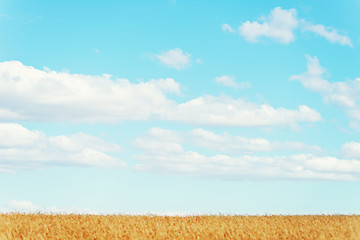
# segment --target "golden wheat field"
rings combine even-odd
[[[237,216],[213,215],[178,217],[162,216],[96,215],[79,215],[71,214],[65,215],[37,214],[0,214],[0,239],[57,239],[61,240],[70,239],[270,239],[337,239],[341,240],[352,239],[360,239],[360,216],[331,215],[277,216]]]

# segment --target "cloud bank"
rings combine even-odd
[[[96,137],[81,133],[68,136],[47,136],[43,133],[35,130],[31,131],[18,124],[12,123],[0,123],[0,171],[7,172],[30,169],[44,169],[55,166],[89,167],[122,168],[126,166],[123,161],[108,154],[118,152],[121,150],[119,145],[104,141]]]
[[[146,82],[132,83],[126,79],[115,79],[108,75],[96,76],[66,73],[47,70],[48,71],[39,70],[16,61],[0,62],[0,122],[23,120],[76,123],[80,122],[91,123],[103,122],[108,123],[117,123],[125,120],[136,121],[162,120],[167,121],[175,121],[194,125],[215,126],[231,126],[235,127],[248,126],[293,126],[300,122],[315,122],[321,119],[320,114],[315,110],[303,105],[295,109],[276,108],[269,105],[247,102],[241,99],[234,99],[226,95],[218,96],[205,95],[180,103],[175,102],[169,98],[168,94],[180,94],[180,85],[175,80],[170,78],[153,80]]]
[[[184,103],[177,105],[174,111],[168,111],[164,114],[166,119],[187,123],[194,125],[215,126],[226,126],[235,127],[239,126],[254,127],[277,126],[296,126],[296,122],[316,122],[321,120],[321,115],[316,111],[304,105],[299,106],[298,110],[292,110],[281,108],[275,108],[267,104],[258,104],[245,101],[241,99],[233,99],[227,96],[213,97],[215,96],[206,95],[208,96],[199,97]]]
[[[135,166],[135,170],[150,172],[157,174],[163,174],[182,175],[196,177],[214,178],[232,180],[259,180],[282,179],[303,180],[307,179],[312,180],[316,179],[323,180],[357,180],[360,176],[360,152],[353,149],[360,143],[348,143],[344,144],[343,149],[344,154],[353,157],[349,159],[345,159],[313,153],[322,149],[316,146],[311,146],[301,143],[281,142],[283,143],[271,142],[265,139],[250,139],[237,136],[219,135],[200,129],[195,130],[189,134],[194,138],[190,144],[192,147],[199,145],[210,150],[215,150],[221,153],[209,156],[192,150],[185,150],[185,143],[189,145],[186,135],[163,129],[155,128],[150,130],[147,134],[137,139],[133,144],[144,153],[137,156],[137,158],[141,163]],[[287,155],[276,155],[270,154],[267,156],[254,154],[250,155],[249,152],[256,153],[270,151],[277,149],[301,151],[302,153]]]
[[[263,138],[248,138],[241,136],[234,136],[228,133],[218,134],[211,131],[200,128],[194,129],[188,132],[182,132],[169,130],[155,127],[150,129],[148,132],[134,142],[135,145],[143,149],[147,149],[151,150],[156,145],[155,143],[160,140],[169,143],[164,145],[170,147],[166,149],[173,149],[178,150],[182,149],[181,144],[187,144],[192,146],[222,153],[231,154],[248,154],[278,151],[306,152],[317,153],[324,152],[319,146],[312,146],[299,142],[289,142],[273,141]],[[162,150],[160,149],[154,149],[157,152]],[[158,147],[161,148],[161,143]]]

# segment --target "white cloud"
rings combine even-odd
[[[360,106],[359,102],[360,96],[360,77],[353,80],[342,81],[334,82],[330,82],[323,78],[327,71],[320,66],[319,61],[316,57],[308,57],[307,72],[300,75],[294,75],[289,78],[291,80],[296,80],[302,83],[305,88],[320,94],[323,98],[326,103],[332,103],[339,107],[343,108],[347,114],[352,120],[350,123],[350,127],[359,131],[359,125],[357,121],[360,121]]]
[[[187,53],[188,52],[183,52],[183,50],[179,48],[175,48],[154,56],[154,57],[167,67],[172,68],[179,70],[183,69],[189,66],[190,66],[190,60],[191,54]]]
[[[199,137],[203,142],[197,143],[198,139],[191,142],[207,148],[219,151],[228,152],[229,154],[218,154],[210,156],[191,150],[185,150],[184,144],[188,144],[187,139],[183,140],[177,140],[172,137],[163,139],[158,136],[169,135],[173,135],[175,132],[159,129],[152,129],[148,134],[137,139],[134,143],[143,153],[135,157],[142,162],[135,166],[135,170],[151,172],[158,174],[167,174],[184,175],[196,177],[205,177],[236,180],[251,179],[312,179],[335,180],[354,180],[359,179],[360,173],[360,160],[353,160],[341,159],[329,156],[318,156],[310,153],[306,154],[297,154],[282,156],[260,156],[244,154],[237,155],[230,152],[263,151],[273,150],[280,146],[284,148],[294,148],[294,143],[273,143],[264,139],[249,139],[224,135],[219,135],[203,130],[195,130],[191,136]],[[299,144],[299,149],[303,149],[311,150],[311,147],[304,144]],[[234,140],[232,145],[225,145]],[[245,144],[242,146],[235,146],[238,144]]]
[[[222,25],[222,29],[224,32],[228,32],[233,33],[234,31],[234,29],[228,24],[224,24]]]
[[[325,70],[320,65],[318,60],[317,57],[313,57],[307,56],[308,63],[307,64],[307,72],[301,75],[294,75],[290,77],[290,80],[297,80],[301,82],[304,87],[312,91],[318,92],[322,92],[326,93],[331,91],[331,85],[327,80],[323,79],[323,74],[324,76]]]
[[[268,37],[273,39],[281,43],[285,44],[289,43],[294,40],[294,36],[293,31],[298,25],[298,21],[296,17],[297,14],[296,9],[285,10],[280,7],[277,7],[272,10],[270,15],[267,17],[263,17],[262,23],[255,21],[253,22],[247,21],[240,26],[239,29],[240,34],[248,41],[252,42],[256,42],[259,38],[264,37]]]
[[[348,142],[342,146],[342,153],[345,157],[353,159],[360,159],[360,142]]]
[[[348,115],[354,119],[360,121],[360,106],[356,106],[356,107],[349,110],[348,111]],[[358,122],[353,122],[350,124],[352,124],[354,129],[356,129],[360,131],[360,128]]]
[[[304,74],[291,76],[289,80],[296,80],[301,82],[304,87],[310,90],[321,94],[326,102],[331,102],[341,107],[351,110],[350,113],[356,110],[358,104],[357,102],[360,97],[360,78],[351,81],[337,82],[330,82],[324,79],[323,76],[326,72],[319,64],[319,60],[315,57],[307,57],[308,61],[307,70]]]
[[[13,171],[21,169],[40,169],[47,168],[51,166],[68,166],[85,167],[89,166],[104,167],[114,167],[121,168],[125,167],[125,163],[119,159],[111,156],[106,153],[111,152],[119,152],[121,149],[119,145],[106,142],[98,138],[81,133],[68,136],[47,136],[43,133],[38,131],[31,131],[18,124],[12,123],[0,123],[0,169],[7,171]]]
[[[319,35],[323,37],[329,41],[333,43],[338,43],[342,45],[347,45],[351,47],[352,47],[352,43],[350,38],[347,36],[340,35],[337,30],[331,27],[326,27],[320,24],[316,24],[306,23],[305,24],[303,28],[305,31],[309,31]]]
[[[360,132],[360,126],[359,122],[355,121],[350,121],[349,126],[353,129],[354,129],[359,132]],[[360,118],[356,119],[359,120],[360,120]]]
[[[216,82],[222,85],[230,87],[238,87],[238,85],[235,81],[235,77],[233,76],[223,75],[215,78],[215,82]]]
[[[2,148],[19,147],[28,147],[32,145],[36,142],[44,138],[45,137],[41,132],[35,131],[31,131],[25,128],[18,124],[10,123],[0,123],[0,147]]]
[[[312,180],[316,179],[325,180],[357,180],[360,172],[360,161],[355,161],[343,160],[331,157],[323,158],[319,158],[312,155],[301,155],[270,157],[259,157],[246,155],[239,157],[233,157],[225,155],[215,155],[210,157],[191,151],[186,151],[176,156],[150,155],[143,155],[138,158],[143,162],[135,167],[136,170],[150,172],[158,174],[168,174],[183,175],[195,177],[204,177],[234,180],[264,180],[275,179]]]
[[[189,134],[175,132],[157,128],[153,128],[146,135],[137,139],[134,144],[143,151],[142,155],[136,156],[143,162],[135,167],[137,170],[148,171],[161,174],[174,174],[187,175],[199,177],[215,177],[225,179],[313,179],[340,180],[356,180],[360,174],[360,161],[354,160],[339,159],[335,157],[322,156],[318,156],[311,154],[298,154],[286,156],[256,156],[250,155],[232,156],[228,154],[251,152],[258,152],[271,151],[281,149],[287,149],[303,151],[317,151],[322,149],[315,146],[308,146],[302,143],[284,142],[271,142],[265,139],[252,139],[236,136],[231,136],[226,134],[220,135],[201,129],[194,130]],[[183,143],[189,143],[195,146],[201,146],[210,149],[222,152],[226,152],[227,154],[218,154],[210,157],[197,152],[184,150]],[[343,149],[349,148],[349,144],[345,144]],[[351,143],[351,149],[358,147]]]
[[[30,201],[22,200],[24,201],[12,200],[8,202],[7,201],[6,208],[0,211],[0,212],[5,213],[13,212],[28,213],[32,213],[53,214],[99,214],[99,212],[91,210],[92,209],[84,209],[82,208],[72,207],[68,209],[63,209],[53,206],[47,207],[43,207],[36,205]]]
[[[299,142],[288,142],[272,141],[262,138],[248,138],[240,136],[234,136],[227,133],[222,134],[218,134],[201,128],[195,129],[189,132],[181,132],[168,130],[160,128],[152,128],[144,135],[136,140],[134,144],[142,149],[147,151],[164,152],[173,152],[175,153],[183,151],[182,144],[186,143],[192,146],[219,152],[222,154],[244,154],[264,152],[281,151],[320,153],[324,151],[319,146],[312,146]]]
[[[235,76],[223,75],[222,76],[216,77],[214,81],[219,84],[229,87],[236,88],[242,88],[240,89],[249,88],[251,86],[250,82],[239,82],[239,83],[235,81]]]
[[[283,9],[280,7],[275,7],[267,17],[264,16],[260,18],[260,21],[247,21],[238,27],[241,36],[243,36],[247,41],[256,42],[262,37],[270,38],[282,44],[287,44],[295,40],[295,31],[300,27],[304,31],[312,32],[324,38],[332,43],[336,43],[352,47],[351,39],[347,36],[342,35],[337,32],[339,31],[332,27],[326,27],[320,24],[313,24],[308,22],[303,19],[298,19],[296,9]],[[229,24],[223,24],[222,27],[223,31],[233,32],[233,30]]]
[[[210,131],[202,129],[196,129],[191,132],[191,137],[186,141],[191,143],[195,146],[200,146],[204,148],[218,151],[222,153],[231,154],[253,153],[258,152],[285,151],[313,152],[318,153],[323,151],[320,147],[316,146],[309,146],[303,143],[299,142],[282,142],[270,141],[266,139],[262,138],[248,138],[240,136],[233,136],[227,133],[223,134],[216,134]]]
[[[13,201],[9,201],[7,205],[12,211],[27,212],[37,212],[39,209],[40,208],[32,203],[33,202],[27,201],[23,201],[11,200]]]
[[[140,121],[154,120],[177,121],[195,125],[230,126],[272,126],[279,125],[292,126],[299,122],[313,122],[318,121],[322,118],[318,112],[306,106],[301,106],[297,109],[293,110],[281,108],[275,108],[266,104],[257,104],[225,96],[203,96],[181,103],[174,102],[167,97],[168,93],[180,94],[180,85],[171,78],[155,80],[151,80],[147,82],[131,83],[125,79],[114,79],[109,75],[95,76],[74,74],[52,71],[42,71],[15,61],[0,63],[0,121],[29,120],[35,121],[72,122],[88,122],[93,123],[100,122],[113,123],[125,120]]]
[[[81,208],[74,206],[65,208],[61,207],[53,206],[43,206],[35,205],[33,202],[24,200],[22,201],[12,200],[5,203],[4,207],[0,208],[0,214],[18,213],[31,214],[35,214],[39,213],[44,214],[64,214],[89,215],[87,214],[96,215],[113,215],[118,213],[112,211],[100,211],[92,209],[86,208]],[[174,210],[172,211],[142,211],[144,212],[138,211],[131,211],[121,212],[122,215],[126,215],[137,216],[141,215],[144,216],[193,216],[194,212],[189,212]],[[208,214],[199,212],[195,214],[201,215]]]
[[[152,116],[160,113],[174,104],[164,95],[167,93],[180,93],[179,84],[170,78],[155,80],[133,84],[125,79],[114,79],[109,75],[96,76],[76,74],[52,71],[42,71],[15,61],[0,62],[0,121],[23,120],[47,121],[90,122],[116,122],[124,120],[147,120]]]
[[[215,96],[203,96],[178,105],[171,111],[166,112],[164,118],[166,119],[188,123],[194,125],[221,126],[250,126],[257,127],[283,125],[295,126],[298,121],[315,122],[321,120],[321,115],[316,111],[304,105],[299,106],[298,110],[290,110],[282,108],[274,108],[271,106],[266,104],[258,105],[260,104],[246,102],[240,99],[233,99],[227,96],[213,97]]]

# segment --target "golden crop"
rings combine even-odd
[[[337,239],[341,240],[360,239],[360,216],[328,215],[315,216],[311,215],[297,216],[236,216],[214,215],[180,217],[158,216],[98,215],[77,215],[73,214],[63,215],[29,214],[0,214],[0,239],[40,239],[57,239],[61,240],[70,239],[267,239],[271,240],[278,239]]]

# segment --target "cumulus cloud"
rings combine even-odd
[[[253,22],[247,21],[240,26],[239,29],[240,34],[248,41],[252,42],[256,42],[259,38],[264,37],[268,37],[273,39],[281,43],[287,44],[294,40],[294,36],[293,31],[298,25],[297,14],[296,9],[291,9],[287,10],[277,7],[273,9],[268,17],[263,17],[262,23],[255,21]]]
[[[310,155],[299,155],[272,157],[251,156],[247,155],[238,157],[233,157],[226,155],[216,155],[209,157],[199,153],[190,151],[185,151],[175,156],[154,155],[156,156],[144,155],[138,157],[143,163],[136,165],[135,169],[141,171],[152,172],[158,174],[168,174],[183,175],[195,177],[205,177],[232,180],[266,180],[275,179],[312,180],[318,179],[321,180],[357,180],[360,172],[360,161],[355,161],[343,160],[332,157],[323,158]]]
[[[308,55],[307,72],[300,75],[293,75],[288,79],[299,81],[305,88],[322,95],[325,102],[332,103],[340,107],[344,108],[348,112],[349,116],[355,119],[360,120],[359,102],[360,96],[360,77],[353,80],[334,82],[330,82],[324,78],[326,70],[320,66],[319,60],[315,57],[309,57]]]
[[[352,47],[351,39],[347,36],[342,35],[337,32],[339,31],[332,27],[327,27],[320,24],[314,24],[298,18],[296,9],[283,9],[280,7],[275,7],[268,16],[264,16],[259,19],[259,21],[247,21],[240,25],[238,29],[240,35],[250,42],[258,42],[262,38],[269,38],[283,44],[288,44],[295,40],[295,32],[299,27],[304,32],[306,31],[314,33],[324,38],[332,43],[336,43]],[[227,31],[233,33],[233,30],[229,24],[223,24],[221,29],[225,32]]]
[[[142,162],[135,166],[135,170],[151,172],[157,174],[168,174],[183,175],[195,177],[205,177],[235,180],[254,179],[295,179],[293,180],[306,179],[339,180],[355,180],[359,179],[360,173],[360,159],[341,159],[330,156],[323,156],[310,153],[305,153],[282,156],[271,156],[242,154],[238,155],[234,154],[218,154],[210,156],[191,150],[187,150],[184,146],[185,142],[174,137],[174,133],[168,130],[156,129],[152,129],[148,134],[137,139],[134,143],[143,153],[136,157]],[[265,139],[249,139],[243,138],[235,139],[239,143],[245,143],[245,146],[221,146],[221,144],[227,143],[235,138],[233,137],[217,135],[210,132],[203,132],[203,130],[195,130],[194,136],[199,135],[199,132],[207,137],[202,137],[206,144],[200,143],[204,146],[230,152],[236,151],[241,152],[245,149],[253,151],[258,151],[269,150],[278,147]],[[283,148],[293,148],[293,143],[281,143]],[[304,143],[299,148],[309,148]],[[165,136],[164,140],[161,136]]]
[[[336,29],[332,27],[326,27],[320,24],[316,24],[306,23],[305,24],[303,28],[305,31],[309,31],[314,33],[324,38],[333,43],[338,43],[341,45],[347,45],[351,47],[352,47],[352,43],[350,38],[347,36],[340,35]]]
[[[0,121],[29,120],[37,121],[68,122],[87,122],[94,123],[98,122],[115,123],[125,120],[140,121],[154,120],[177,121],[195,125],[230,126],[272,126],[281,125],[292,126],[298,122],[313,122],[318,121],[322,118],[317,111],[306,106],[301,106],[297,109],[293,110],[281,108],[275,108],[266,104],[257,104],[225,96],[203,96],[180,103],[174,101],[168,98],[168,94],[180,94],[180,85],[174,80],[170,78],[165,79],[151,80],[147,82],[131,83],[125,79],[114,79],[109,75],[96,76],[65,73],[48,70],[42,71],[15,61],[0,62]]]
[[[199,146],[204,148],[218,151],[222,153],[231,154],[253,153],[260,152],[285,151],[312,152],[319,153],[323,151],[320,147],[316,146],[310,146],[306,144],[299,142],[290,142],[270,141],[266,139],[262,138],[248,138],[240,136],[233,136],[227,133],[221,134],[216,134],[210,131],[199,128],[192,130],[187,141],[191,143],[195,146]]]
[[[51,71],[45,71],[39,70],[16,61],[0,62],[0,120],[4,121],[15,120],[59,121],[82,122],[117,122],[123,120],[148,120],[151,115],[158,114],[165,109],[175,104],[164,95],[167,93],[180,93],[179,84],[170,78],[155,80],[133,84],[125,79],[112,79],[110,75],[94,76]]]
[[[216,82],[222,85],[232,87],[237,87],[238,85],[235,81],[235,77],[233,76],[223,75],[215,78],[215,82]]]
[[[228,24],[223,24],[222,26],[222,30],[225,32],[230,32],[231,33],[235,32],[233,28]]]
[[[360,106],[357,105],[356,107],[349,110],[348,111],[348,115],[352,118],[358,121],[360,121]],[[354,129],[356,129],[360,131],[359,123],[357,122],[353,122],[351,123],[350,123]]]
[[[216,83],[229,87],[238,88],[246,88],[250,87],[250,83],[248,82],[241,82],[239,83],[235,81],[235,76],[223,75],[222,76],[216,77],[215,80]]]
[[[155,152],[164,151],[171,152],[169,151],[178,152],[183,150],[181,144],[187,143],[192,146],[219,152],[223,154],[250,154],[262,152],[283,151],[301,152],[320,153],[324,151],[318,146],[312,146],[299,142],[291,142],[271,141],[264,138],[248,138],[241,136],[234,136],[227,133],[219,134],[200,128],[194,129],[189,132],[183,132],[175,131],[159,128],[152,128],[145,134],[134,142],[134,144],[144,150],[150,151],[155,150]]]
[[[219,126],[247,126],[258,127],[282,125],[295,126],[297,122],[315,122],[321,120],[321,115],[316,111],[304,105],[299,106],[298,110],[290,110],[282,108],[275,108],[266,104],[259,104],[247,102],[240,99],[233,99],[227,96],[216,97],[207,95],[208,96],[199,97],[184,103],[177,105],[173,111],[167,111],[164,118],[196,125]]]
[[[353,159],[360,159],[360,142],[348,142],[342,146],[342,153],[345,157]]]
[[[322,92],[326,93],[331,91],[331,85],[327,80],[323,79],[323,76],[325,72],[325,69],[320,66],[319,61],[316,56],[314,57],[307,56],[308,63],[307,64],[307,72],[303,74],[299,75],[294,75],[290,77],[290,80],[297,80],[301,82],[304,87],[312,91],[318,92]]]
[[[190,60],[191,54],[186,52],[183,52],[183,50],[179,48],[174,48],[176,49],[171,49],[165,52],[163,52],[154,56],[157,60],[159,60],[161,64],[165,65],[166,67],[173,68],[179,70],[181,70],[189,66],[190,66]]]
[[[12,123],[0,123],[0,168],[4,171],[12,171],[24,169],[43,169],[52,166],[63,166],[86,167],[92,166],[97,167],[110,167],[123,168],[126,164],[119,159],[108,154],[109,153],[119,152],[121,149],[119,145],[107,142],[93,136],[81,133],[68,136],[47,136],[43,133],[35,130],[31,131],[18,124]]]

